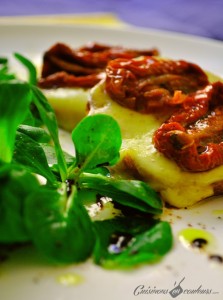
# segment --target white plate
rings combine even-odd
[[[174,295],[182,299],[223,299],[223,264],[214,263],[208,258],[208,254],[218,254],[223,255],[223,240],[222,235],[223,229],[223,205],[222,198],[218,197],[204,202],[190,209],[182,210],[166,209],[162,218],[171,221],[174,237],[174,248],[160,263],[139,268],[130,272],[114,271],[106,271],[94,265],[91,261],[78,265],[73,265],[65,267],[50,267],[36,252],[29,248],[22,249],[11,253],[8,260],[0,264],[0,300],[66,300],[105,299],[110,300],[133,299],[137,296],[143,299],[170,299],[175,298],[168,293],[181,282],[181,293]],[[156,31],[128,28],[118,30],[93,27],[65,26],[54,26],[0,25],[0,55],[10,55],[14,52],[19,52],[38,62],[43,52],[56,42],[64,42],[74,47],[82,45],[89,41],[93,41],[117,45],[123,45],[136,48],[157,47],[163,56],[178,59],[184,59],[198,64],[202,67],[222,76],[223,72],[223,43],[202,38]],[[198,252],[188,249],[179,241],[178,234],[180,230],[191,227],[208,231],[213,237],[213,241],[206,251]],[[144,294],[140,293],[142,284],[144,288]],[[209,295],[200,293],[204,291],[212,293]]]

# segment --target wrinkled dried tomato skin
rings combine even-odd
[[[187,97],[180,107],[154,134],[154,143],[156,148],[167,157],[175,161],[182,169],[194,172],[207,171],[223,164],[223,85],[220,81],[215,83],[207,85],[205,88],[187,96]]]
[[[108,61],[119,57],[128,59],[142,55],[158,55],[159,53],[157,49],[141,50],[128,49],[123,47],[111,46],[99,44],[90,44],[80,48],[74,49],[62,43],[57,43],[51,47],[48,51],[45,52],[43,60],[43,65],[41,77],[39,81],[39,87],[44,88],[69,87],[91,87],[100,81]]]
[[[90,88],[96,84],[102,79],[104,78],[104,73],[91,74],[83,76],[74,76],[61,71],[51,75],[47,76],[47,79],[43,78],[39,79],[38,86],[41,88],[46,89],[59,88],[57,87],[66,88],[78,87],[83,88]]]
[[[182,61],[161,60],[154,57],[142,57],[139,59],[117,59],[110,61],[106,69],[105,89],[112,99],[121,105],[133,110],[147,114],[152,113],[167,114],[171,112],[171,117],[154,133],[154,141],[155,147],[167,157],[175,161],[183,170],[195,172],[206,171],[223,164],[223,84],[219,82],[213,84],[209,84],[208,79],[204,71],[194,64],[188,62]]]
[[[207,76],[204,71],[194,64],[183,61],[179,61],[163,60],[148,56],[135,59],[116,59],[109,62],[106,71],[105,89],[112,99],[121,105],[133,110],[143,113],[151,113],[171,109],[179,103],[179,93],[177,101],[174,96],[176,91],[180,91],[182,95],[182,102],[185,95],[203,87],[208,84]]]
[[[200,172],[209,170],[223,164],[223,84],[219,82],[210,85],[204,71],[196,65],[188,62],[157,59],[152,55],[158,55],[158,51],[154,49],[146,51],[140,51],[98,44],[91,44],[75,50],[59,42],[45,53],[42,77],[39,81],[39,86],[43,88],[72,87],[80,87],[89,88],[93,86],[105,77],[105,89],[112,99],[121,105],[144,114],[156,113],[165,115],[169,119],[154,133],[154,146],[168,158],[175,161],[183,170],[193,172]]]

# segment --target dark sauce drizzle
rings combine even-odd
[[[210,255],[209,258],[209,259],[218,263],[223,263],[223,257],[219,255],[213,254],[214,255]]]
[[[203,238],[196,238],[198,239],[194,239],[191,243],[192,247],[201,249],[205,247],[208,243],[209,242],[205,239]],[[211,254],[210,256],[209,254],[209,259],[217,263],[223,264],[223,256],[216,254]]]
[[[208,241],[206,239],[202,238],[198,238],[194,239],[191,243],[192,247],[202,249],[200,248],[204,248],[208,243]]]
[[[67,196],[71,196],[70,195],[72,191],[72,185],[74,184],[74,180],[70,179],[67,179],[66,182],[66,188]]]

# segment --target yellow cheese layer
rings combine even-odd
[[[68,131],[72,131],[73,129],[84,116],[86,115],[87,111],[86,107],[87,105],[89,93],[89,89],[75,88],[59,88],[55,89],[43,90],[42,91],[48,100],[50,104],[53,108],[57,117],[58,123],[60,127]]]
[[[89,98],[90,89],[76,88],[56,88],[54,89],[42,89],[42,91],[46,97],[53,108],[56,114],[59,126],[64,129],[68,131],[72,131],[73,129],[78,123],[87,113],[87,105]],[[131,131],[134,138],[134,134],[138,134],[137,129],[134,124],[129,124],[131,127]],[[214,75],[209,75],[213,82],[220,79]],[[144,119],[142,116],[140,118]],[[96,101],[100,101],[99,99]],[[122,117],[125,118],[125,116]]]
[[[160,192],[162,198],[170,204],[177,207],[184,207],[189,206],[203,199],[213,195],[213,188],[212,184],[222,180],[223,178],[223,166],[219,167],[207,172],[194,173],[182,171],[175,162],[171,161],[165,157],[155,149],[152,143],[152,137],[156,129],[163,123],[164,119],[158,119],[152,115],[143,115],[120,106],[116,102],[112,101],[104,91],[103,83],[101,82],[91,90],[90,114],[101,113],[109,114],[115,118],[119,124],[122,132],[123,141],[121,152],[121,159],[120,163],[115,170],[119,176],[130,176],[130,171],[126,175],[126,164],[124,161],[128,162],[129,167],[133,168],[139,177],[150,184],[153,188]],[[43,91],[56,113],[59,125],[66,130],[71,131],[75,126],[86,114],[86,106],[89,99],[89,90],[78,88],[58,88],[60,89],[44,90]],[[220,80],[215,75],[209,74],[210,81]]]
[[[164,120],[158,119],[152,115],[143,115],[137,112],[128,109],[121,106],[115,102],[105,93],[103,81],[96,86],[91,90],[90,110],[90,114],[102,113],[113,116],[119,124],[121,129],[123,140],[121,152],[121,159],[120,163],[115,171],[118,173],[123,172],[123,177],[126,171],[126,161],[139,177],[150,184],[155,190],[159,192],[164,200],[170,204],[177,207],[185,207],[190,206],[203,199],[213,195],[213,189],[212,184],[222,180],[223,178],[223,166],[218,167],[210,171],[206,172],[193,173],[182,171],[175,162],[168,159],[162,154],[155,149],[152,142],[152,138],[155,130],[162,124]]]

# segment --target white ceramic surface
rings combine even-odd
[[[32,249],[28,247],[9,253],[9,259],[4,262],[0,263],[0,300],[7,300],[94,300],[150,299],[173,299],[169,292],[180,283],[183,292],[176,295],[177,299],[223,299],[223,264],[215,263],[208,258],[208,254],[218,254],[223,255],[223,199],[220,197],[207,200],[192,208],[183,210],[165,209],[163,219],[171,221],[174,237],[174,248],[159,264],[144,266],[131,272],[117,271],[106,271],[96,266],[90,261],[82,264],[63,267],[51,267]],[[0,56],[5,55],[9,56],[14,52],[19,52],[39,63],[43,51],[56,42],[64,42],[74,47],[82,45],[89,41],[93,41],[118,45],[123,45],[136,48],[157,47],[163,56],[172,58],[189,60],[198,64],[202,67],[219,75],[223,76],[223,43],[201,38],[158,31],[132,28],[118,29],[106,29],[94,27],[64,26],[46,26],[0,25]],[[213,242],[207,251],[200,252],[188,249],[179,241],[178,234],[183,229],[192,227],[208,231],[213,235]],[[64,142],[69,149],[69,140],[65,133]],[[212,290],[210,295],[200,293],[199,291]],[[145,293],[139,294],[143,284]],[[14,69],[18,68],[17,64],[12,60]]]

